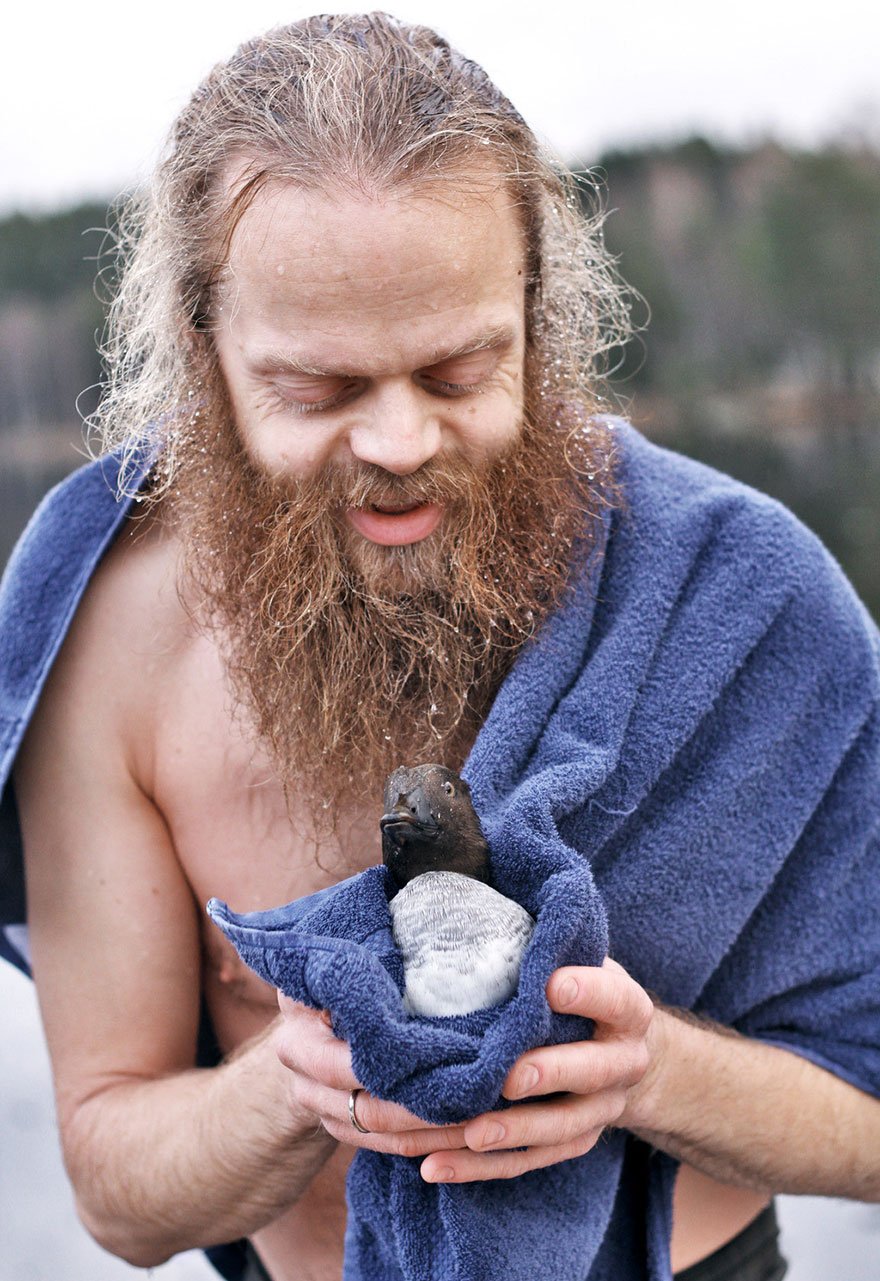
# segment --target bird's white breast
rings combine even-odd
[[[478,880],[460,874],[442,871],[425,873],[411,880],[389,903],[395,941],[403,957],[405,980],[404,1004],[409,1013],[434,1017],[467,1013],[501,1004],[516,991],[521,959],[534,928],[533,918],[519,905]]]

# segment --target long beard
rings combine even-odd
[[[306,479],[278,482],[259,472],[241,446],[227,405],[218,405],[211,418],[217,425],[213,441],[203,427],[177,444],[171,503],[184,542],[185,594],[197,618],[214,633],[221,647],[234,694],[259,742],[267,747],[286,793],[307,794],[314,807],[334,810],[340,802],[377,797],[385,776],[395,765],[440,762],[458,770],[514,657],[564,595],[573,564],[580,564],[595,544],[600,512],[613,490],[608,434],[601,422],[580,423],[558,410],[549,424],[524,423],[517,443],[505,456],[480,469],[454,454],[437,457],[409,476],[397,477],[371,465],[333,466]],[[415,502],[441,503],[445,510],[439,529],[420,543],[402,547],[379,547],[355,535],[343,517],[345,508]]]

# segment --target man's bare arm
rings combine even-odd
[[[880,1101],[794,1053],[660,1008],[653,1022],[653,1065],[640,1085],[632,1092],[620,1121],[642,1138],[721,1181],[765,1192],[837,1196],[880,1202]]]
[[[181,1248],[227,1240],[256,1230],[294,1202],[335,1145],[310,1112],[297,1105],[290,1073],[281,1067],[269,1033],[257,1039],[219,1069],[194,1070],[201,983],[199,913],[161,813],[140,784],[148,769],[157,691],[161,691],[164,656],[175,642],[174,627],[165,627],[155,557],[147,546],[141,554],[112,553],[91,585],[48,682],[16,767],[16,787],[24,837],[33,965],[53,1069],[64,1154],[83,1221],[104,1246],[139,1265],[156,1264]]]
[[[465,1127],[466,1148],[456,1152],[435,1152],[422,1163],[423,1178],[439,1182],[505,1178],[576,1155],[594,1145],[605,1125],[624,1127],[714,1178],[768,1193],[793,1192],[880,1201],[880,1102],[793,1053],[711,1027],[684,1020],[661,1008],[653,1010],[646,993],[612,960],[600,968],[568,967],[553,974],[547,988],[552,1008],[596,1019],[595,1040],[528,1051],[511,1069],[503,1093],[513,1101],[529,1099],[528,1105],[476,1118]],[[540,1096],[562,1094],[544,1102]]]
[[[298,1121],[285,1105],[285,1083],[278,1080],[280,1065],[267,1032],[221,1067],[172,1074],[164,1079],[114,1082],[69,1109],[61,1127],[66,1164],[75,1188],[78,1213],[87,1229],[103,1247],[141,1268],[158,1265],[179,1251],[248,1236],[274,1220],[299,1198],[335,1145],[314,1117],[303,1115]]]

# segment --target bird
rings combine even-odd
[[[503,1004],[516,990],[522,958],[536,924],[527,910],[489,885],[489,850],[466,781],[440,763],[396,768],[387,779],[384,791],[384,812],[380,820],[383,860],[396,891],[389,904],[394,940],[402,956],[404,973],[403,1006],[408,1014],[427,1017],[462,1015]]]

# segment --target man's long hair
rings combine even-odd
[[[334,780],[348,795],[367,794],[393,763],[440,759],[457,768],[517,652],[559,601],[569,579],[573,552],[589,557],[602,507],[614,490],[609,437],[600,417],[605,355],[626,334],[625,296],[602,244],[600,218],[584,219],[572,180],[542,150],[523,119],[483,72],[430,30],[373,15],[309,18],[247,43],[211,73],[180,115],[152,187],[124,213],[120,242],[122,269],[106,347],[109,379],[95,422],[105,447],[122,448],[131,463],[145,447],[157,458],[151,491],[178,520],[200,615],[220,643],[237,702],[272,757],[288,795],[297,779],[330,805]],[[487,471],[473,470],[459,456],[434,459],[411,478],[377,476],[371,469],[294,479],[280,489],[258,471],[241,446],[213,343],[215,300],[236,228],[260,191],[278,182],[317,192],[456,198],[503,184],[520,221],[524,246],[526,341],[522,430],[516,447]],[[433,499],[447,508],[441,533],[410,549],[361,548],[355,563],[341,543],[332,504]]]
[[[288,181],[303,189],[382,193],[430,187],[464,190],[475,175],[484,186],[487,172],[502,176],[519,213],[526,247],[527,346],[525,380],[527,396],[554,405],[580,406],[584,420],[603,406],[605,359],[628,335],[627,295],[602,244],[600,214],[585,219],[573,180],[541,147],[526,122],[482,70],[427,27],[406,25],[381,12],[366,15],[316,16],[271,31],[241,46],[230,59],[214,68],[179,116],[153,182],[119,211],[117,277],[103,353],[107,370],[104,396],[90,424],[103,449],[122,448],[132,460],[145,446],[163,454],[162,484],[173,482],[176,444],[186,435],[198,406],[215,400],[220,374],[211,334],[214,297],[236,226],[258,192],[270,181]],[[235,168],[239,181],[229,186],[230,168]]]

